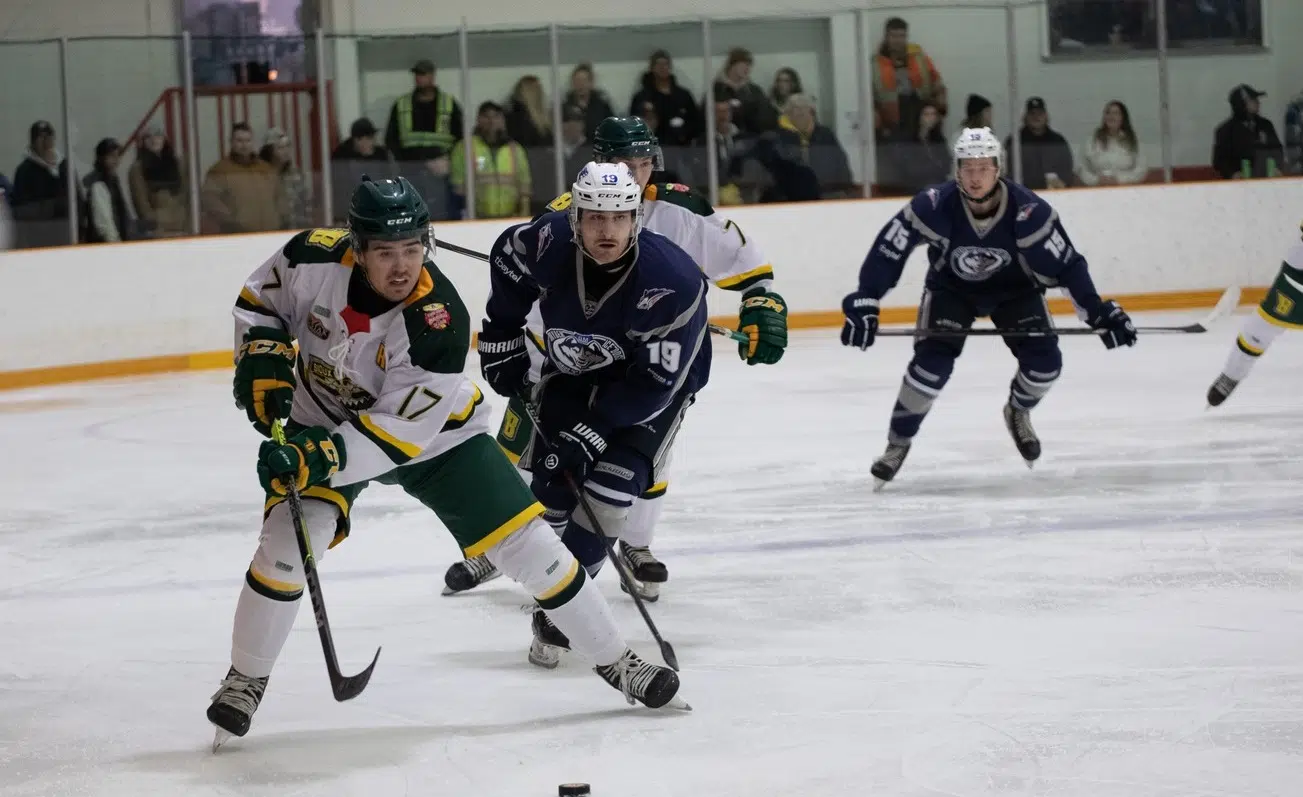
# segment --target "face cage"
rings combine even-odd
[[[580,214],[581,208],[576,204],[572,202],[567,213],[569,222],[572,229],[572,240],[581,253],[591,256],[584,247],[580,226]],[[643,228],[644,218],[644,204],[640,201],[634,213],[633,227],[631,233],[629,246],[620,256],[622,257],[637,246],[638,237]],[[613,211],[592,211],[596,212],[615,212]]]

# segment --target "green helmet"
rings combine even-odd
[[[664,168],[663,155],[657,138],[645,121],[636,115],[627,117],[607,117],[596,128],[593,140],[593,153],[595,162],[608,162],[616,158],[630,158],[649,157],[653,159],[653,168],[658,171]]]
[[[406,178],[402,177],[374,180],[363,174],[361,182],[353,192],[348,215],[349,228],[355,250],[364,251],[367,240],[400,240],[419,238],[428,245],[430,241],[430,214],[427,206],[420,194]]]

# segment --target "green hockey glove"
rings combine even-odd
[[[286,496],[289,484],[294,484],[299,491],[327,481],[347,463],[343,438],[322,426],[309,427],[287,439],[283,446],[271,441],[265,441],[260,445],[257,470],[260,482],[269,495]]]
[[[739,343],[739,355],[748,365],[777,363],[781,359],[788,341],[786,303],[780,295],[760,288],[755,288],[744,294],[739,316],[739,330],[750,338],[749,343]]]
[[[271,423],[276,419],[290,416],[296,382],[294,371],[295,353],[290,335],[285,331],[277,328],[260,326],[251,328],[245,335],[240,349],[234,377],[234,392],[236,404],[245,410],[250,421],[264,436],[269,436]]]

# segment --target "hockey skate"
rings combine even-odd
[[[632,575],[634,588],[645,602],[656,602],[659,596],[660,586],[668,580],[667,567],[655,557],[647,547],[631,546],[622,541],[619,544],[620,560]],[[628,594],[629,590],[622,578],[620,588]]]
[[[542,609],[535,609],[532,620],[532,628],[534,637],[529,650],[528,659],[531,664],[548,669],[554,669],[559,665],[561,653],[570,649],[570,642],[564,633],[554,625]]]
[[[470,590],[500,576],[502,574],[485,555],[480,555],[454,563],[447,570],[445,576],[445,587],[441,595],[447,596]]]
[[[242,737],[248,732],[253,714],[259,705],[264,693],[268,677],[249,678],[231,667],[218,690],[212,698],[213,702],[207,710],[207,717],[217,728],[212,748],[213,752],[233,736]]]
[[[870,472],[875,480],[874,492],[880,492],[886,484],[892,480],[902,466],[911,446],[910,441],[906,440],[902,442],[889,442],[885,452],[871,465]]]
[[[1230,395],[1239,383],[1225,374],[1220,374],[1210,387],[1207,394],[1207,402],[1209,407],[1216,407],[1222,404]]]
[[[1034,462],[1041,456],[1041,444],[1030,421],[1030,410],[1017,409],[1010,403],[1006,403],[1003,413],[1006,426],[1019,452],[1028,468],[1032,469]]]
[[[692,707],[676,695],[681,684],[677,675],[673,670],[643,660],[630,649],[626,649],[621,658],[613,664],[595,667],[594,671],[609,684],[622,692],[630,705],[635,705],[635,700],[652,709],[666,707],[690,711]]]

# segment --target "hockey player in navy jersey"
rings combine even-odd
[[[583,490],[604,533],[618,539],[635,499],[655,483],[657,469],[694,397],[708,380],[712,351],[707,336],[706,277],[688,254],[666,237],[642,229],[642,188],[626,164],[590,163],[578,175],[568,210],[551,212],[503,232],[491,251],[491,289],[477,345],[484,379],[495,392],[508,397],[524,395],[540,420],[520,458],[532,473],[532,488],[567,546],[592,575],[605,561],[605,545],[570,488],[569,478]],[[553,668],[568,640],[537,610],[530,661]],[[526,333],[527,316],[537,300],[547,357],[537,383],[531,385]]]
[[[1061,373],[1062,357],[1044,295],[1047,288],[1059,287],[1068,294],[1084,321],[1098,331],[1106,348],[1135,345],[1136,332],[1130,318],[1115,301],[1101,299],[1090,276],[1085,258],[1073,245],[1053,208],[1035,193],[1002,177],[1003,155],[999,141],[988,128],[962,130],[954,148],[956,178],[920,192],[881,231],[860,269],[858,289],[844,298],[842,344],[865,349],[874,343],[881,299],[897,284],[909,254],[919,243],[927,243],[929,266],[916,326],[943,334],[919,334],[893,410],[886,451],[870,468],[879,488],[897,475],[926,414],[948,380],[966,339],[963,334],[979,317],[989,316],[997,328],[1022,332],[1045,330],[1045,335],[1004,335],[1004,341],[1019,363],[1003,413],[1006,426],[1028,468],[1041,456],[1041,445],[1029,417]]]

